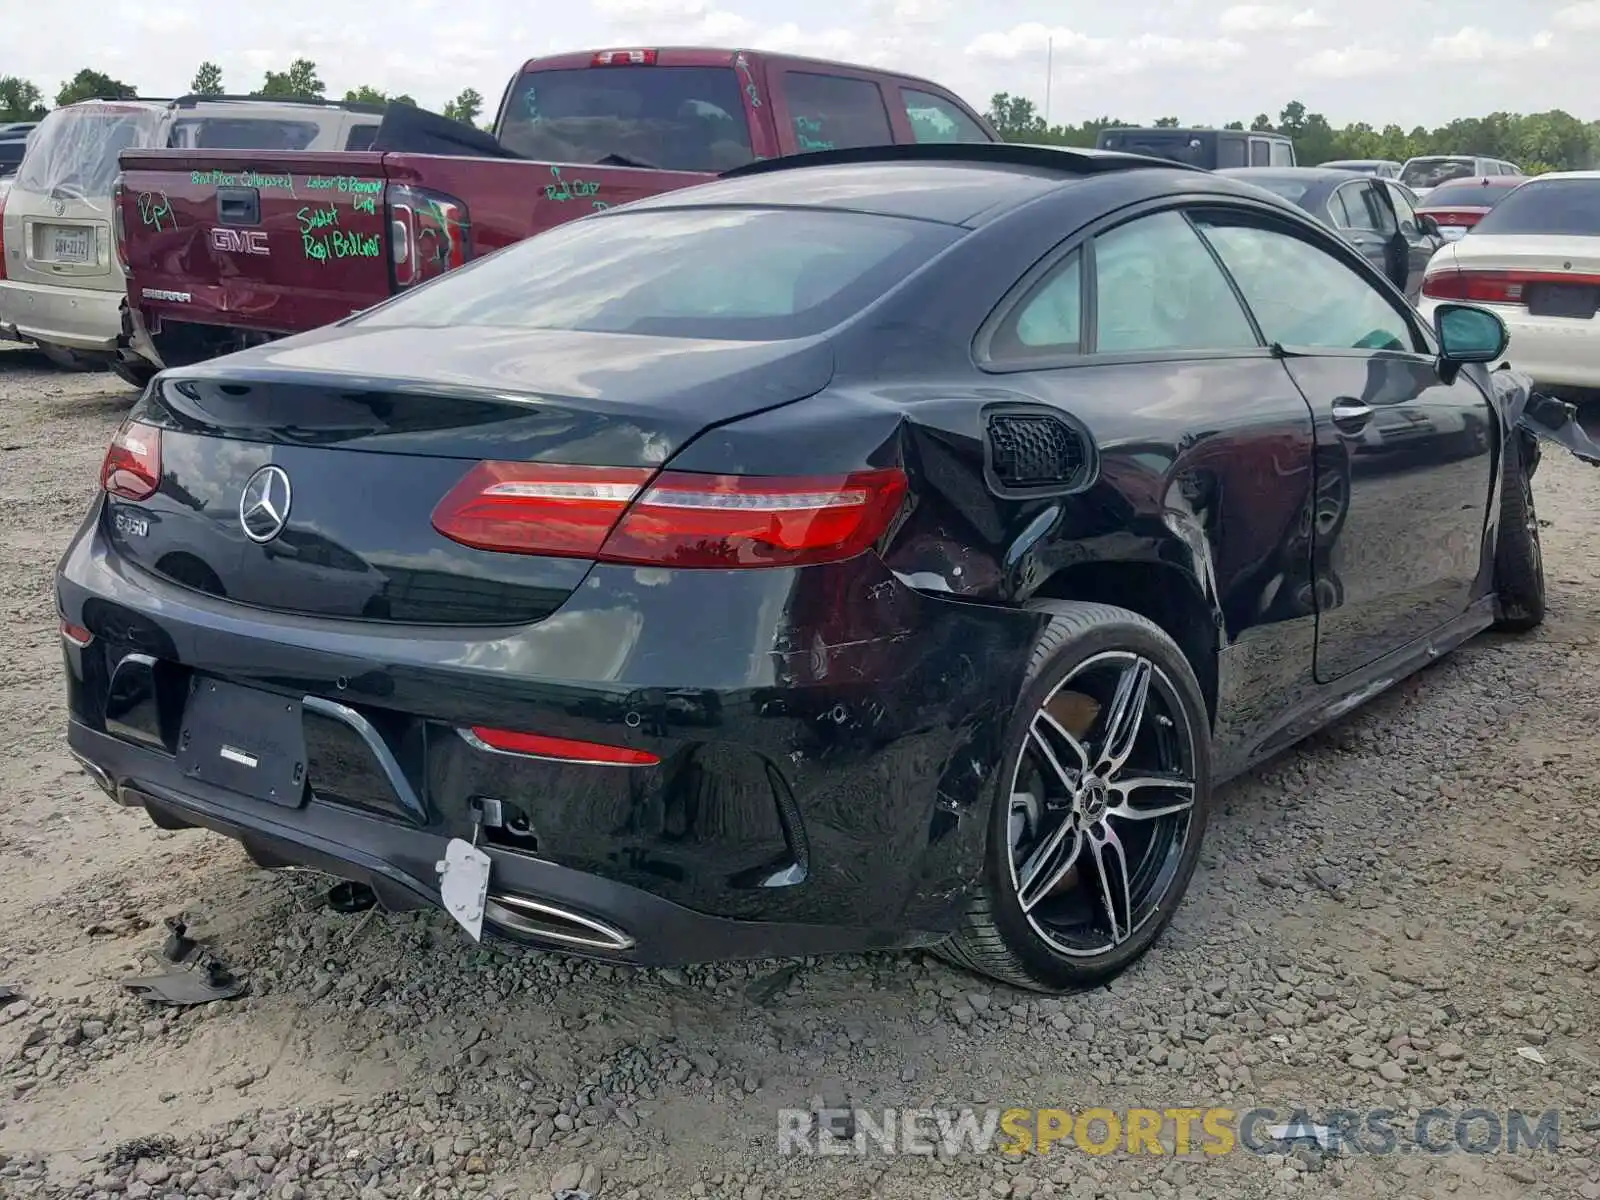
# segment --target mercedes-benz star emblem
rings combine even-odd
[[[287,523],[292,497],[289,478],[282,469],[274,465],[267,465],[253,473],[243,488],[239,503],[239,517],[241,526],[246,536],[256,543],[265,543],[277,538]]]

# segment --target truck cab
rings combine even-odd
[[[1245,167],[1293,167],[1298,165],[1293,140],[1278,132],[1166,127],[1117,127],[1102,130],[1097,141],[1098,148],[1162,158],[1209,170]]]

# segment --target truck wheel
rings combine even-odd
[[[1206,706],[1192,669],[1178,646],[1156,624],[1124,608],[1080,602],[1045,602],[1036,606],[1052,616],[1035,649],[1015,714],[991,815],[981,884],[958,929],[936,952],[959,965],[1023,988],[1059,993],[1100,984],[1120,973],[1149,949],[1180,902],[1195,867],[1210,805],[1210,739]]]
[[[1531,483],[1539,447],[1527,435],[1515,430],[1507,441],[1502,463],[1500,514],[1496,543],[1494,580],[1501,612],[1496,627],[1511,632],[1525,632],[1540,626],[1545,616],[1545,583],[1539,529]]]

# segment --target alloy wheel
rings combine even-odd
[[[1032,718],[1011,784],[1008,832],[1011,882],[1020,908],[1035,933],[1059,954],[1090,959],[1117,950],[1163,910],[1182,861],[1196,798],[1196,738],[1173,682],[1157,664],[1136,653],[1114,650],[1089,657],[1058,685]]]

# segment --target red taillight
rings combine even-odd
[[[398,184],[389,184],[385,196],[390,232],[391,267],[396,288],[401,289],[416,285],[465,264],[470,256],[470,221],[468,207],[461,200],[441,192]]]
[[[119,263],[126,273],[129,263],[127,252],[126,223],[123,207],[125,195],[124,177],[119,173],[115,181],[113,191],[112,226],[114,248]]]
[[[142,501],[155,494],[160,485],[161,473],[160,431],[156,427],[140,422],[130,420],[123,423],[114,436],[106,454],[101,471],[101,485],[107,493],[127,500]]]
[[[753,477],[664,472],[627,511],[600,551],[601,561],[679,567],[738,567],[793,566],[847,559],[866,550],[885,532],[906,491],[906,478],[900,469],[883,469],[835,477]]]
[[[497,752],[597,765],[648,766],[660,763],[659,756],[646,751],[559,737],[473,726],[468,739],[483,747]]]
[[[434,529],[455,541],[481,549],[514,553],[593,558],[606,562],[685,568],[795,566],[842,560],[865,551],[883,535],[905,495],[907,478],[898,467],[825,477],[768,477],[713,475],[667,471],[650,480],[651,469],[556,466],[540,464],[481,463],[438,504],[433,517]]]
[[[654,49],[616,49],[596,52],[591,61],[592,66],[642,65],[656,65],[658,52]]]
[[[1574,273],[1513,270],[1481,270],[1446,268],[1425,276],[1421,292],[1427,298],[1472,303],[1527,304],[1527,287],[1536,284],[1558,284],[1584,286],[1600,286],[1600,276]]]
[[[86,648],[93,639],[92,633],[86,628],[69,622],[63,619],[60,623],[60,634],[64,640],[79,648]]]

